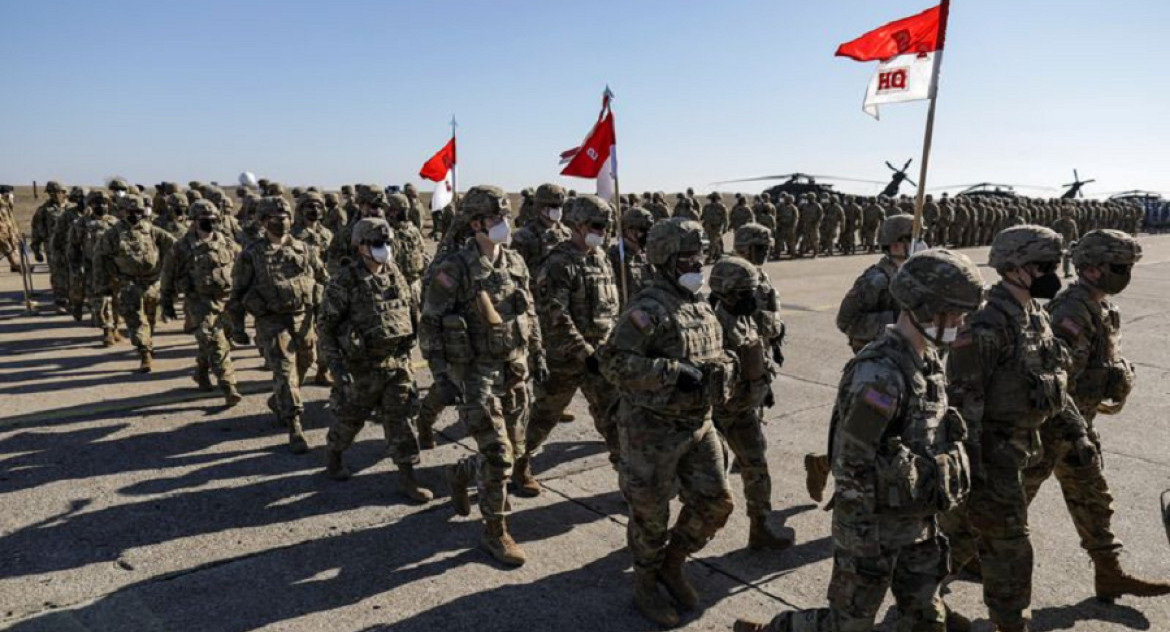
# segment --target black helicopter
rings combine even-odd
[[[1069,188],[1061,195],[1061,199],[1075,199],[1079,197],[1084,197],[1082,189],[1085,184],[1095,182],[1095,179],[1091,179],[1084,181],[1080,180],[1076,169],[1074,167],[1074,182],[1069,184],[1061,185]]]
[[[884,164],[894,172],[889,181],[882,181],[861,179],[824,175],[812,175],[799,172],[717,182],[712,185],[721,185],[733,183],[775,180],[785,180],[781,183],[767,189],[763,192],[773,198],[786,193],[798,198],[807,192],[816,195],[835,193],[832,184],[820,183],[817,179],[834,181],[886,185],[880,194],[892,197],[896,197],[903,182],[909,182],[913,187],[918,185],[905,174],[913,159],[909,159],[900,170],[888,161]]]

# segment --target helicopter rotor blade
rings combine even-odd
[[[1074,168],[1074,180],[1078,182],[1080,182],[1078,172],[1076,168]]]
[[[916,188],[919,186],[912,180],[908,177],[906,177],[904,181],[909,183],[910,185],[915,187]]]
[[[755,177],[749,178],[728,180],[711,183],[713,185],[718,185],[743,182],[750,182],[772,180],[786,180],[796,174],[783,174],[781,175],[775,175]]]
[[[907,160],[907,161],[902,169],[902,171],[904,171],[909,168],[909,167],[912,162],[913,158],[912,158]]]
[[[882,181],[842,177],[827,175],[809,175],[808,177],[826,180],[832,180],[848,182],[853,182],[873,184],[879,184],[884,185],[888,183],[886,181]]]
[[[897,168],[892,165],[889,161],[885,161],[886,166],[890,169],[896,172],[899,171]]]

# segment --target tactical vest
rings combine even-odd
[[[1090,420],[1100,403],[1108,398],[1122,404],[1133,387],[1134,376],[1130,367],[1120,354],[1120,314],[1116,306],[1110,303],[1106,308],[1090,297],[1087,288],[1078,284],[1070,287],[1045,306],[1049,313],[1054,313],[1064,301],[1081,302],[1092,320],[1091,327],[1092,347],[1084,367],[1079,374],[1068,376],[1068,388],[1078,408]]]
[[[102,237],[105,233],[116,225],[117,219],[110,215],[99,217],[93,217],[87,220],[84,225],[84,234],[82,246],[82,252],[88,267],[93,260],[96,253],[96,247]]]
[[[414,328],[411,309],[412,297],[409,285],[397,270],[388,267],[382,274],[371,274],[360,263],[354,265],[353,282],[349,292],[350,307],[347,327],[342,336],[343,350],[348,360],[362,362],[377,362],[389,357],[409,354],[413,343]]]
[[[472,241],[465,248],[454,255],[464,278],[456,312],[442,319],[444,357],[450,364],[465,365],[475,362],[507,362],[526,358],[533,327],[528,312],[531,302],[527,280],[527,267],[519,254],[507,249],[502,249],[503,266],[483,266],[478,250]]]
[[[188,286],[185,291],[201,297],[216,300],[223,300],[230,295],[233,283],[232,272],[235,254],[230,246],[221,235],[216,241],[197,241],[191,250],[190,271],[186,280]]]
[[[601,250],[587,255],[572,258],[580,275],[578,284],[571,289],[569,310],[574,324],[582,336],[592,345],[596,345],[603,341],[613,327],[619,310],[618,291],[610,265]],[[570,255],[563,255],[567,260]]]
[[[268,241],[255,243],[246,256],[251,256],[255,277],[243,300],[244,307],[254,315],[277,314],[294,314],[302,312],[312,305],[316,285],[309,247],[295,239],[274,248]]]
[[[728,400],[720,409],[734,414],[750,411],[762,407],[770,387],[773,375],[768,364],[764,340],[751,322],[751,317],[740,318],[724,310],[717,310],[716,315],[722,322],[725,349],[733,353],[739,362],[739,374]]]
[[[409,280],[418,280],[424,273],[425,262],[421,235],[413,226],[398,228],[394,231],[396,251],[396,262],[402,274]]]
[[[925,517],[954,508],[965,500],[970,490],[970,465],[962,442],[966,439],[966,426],[956,410],[948,407],[944,369],[937,355],[929,351],[923,359],[924,370],[918,371],[906,353],[912,353],[894,333],[888,333],[861,351],[846,366],[842,384],[851,384],[857,364],[864,361],[887,360],[899,369],[904,387],[896,406],[894,414],[878,443],[874,467],[877,513],[898,516]],[[837,402],[838,409],[846,403],[842,399],[852,395],[843,392]]]
[[[1047,419],[1062,409],[1066,387],[1063,348],[1050,329],[1047,314],[1037,305],[1033,304],[1031,313],[1016,315],[1022,308],[1004,304],[1010,300],[991,292],[988,297],[986,309],[998,312],[1008,325],[1002,329],[1009,337],[1006,351],[1008,360],[993,371],[984,393],[984,419],[1005,427],[1032,430],[1037,429]]]
[[[150,281],[159,274],[158,266],[161,256],[153,235],[152,226],[145,221],[133,226],[123,226],[118,228],[116,236],[116,247],[114,262],[119,274],[139,281]]]
[[[676,360],[698,368],[704,372],[704,388],[686,394],[677,388],[663,388],[626,394],[631,402],[671,416],[700,421],[714,403],[723,403],[729,399],[732,381],[735,377],[733,367],[729,367],[723,345],[722,326],[709,305],[701,301],[687,299],[658,285],[652,285],[642,290],[632,303],[636,304],[648,301],[656,303],[669,318],[656,326],[665,330],[659,335],[664,343],[648,351],[655,357]]]

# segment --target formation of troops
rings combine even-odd
[[[806,456],[809,493],[819,501],[831,476],[834,565],[827,608],[781,613],[769,623],[735,622],[735,630],[870,631],[887,590],[895,594],[902,630],[962,630],[971,624],[941,601],[940,586],[960,571],[981,579],[990,618],[999,631],[1028,630],[1032,563],[1027,507],[1044,481],[1055,475],[1095,572],[1098,598],[1168,595],[1170,583],[1132,577],[1122,569],[1094,418],[1121,413],[1135,379],[1120,347],[1120,316],[1110,297],[1125,290],[1140,254],[1137,207],[1099,202],[958,197],[927,200],[923,213],[926,241],[939,247],[912,254],[910,201],[846,196],[738,196],[730,210],[715,193],[702,206],[689,190],[669,205],[662,192],[627,197],[620,206],[549,183],[523,193],[519,210],[497,186],[477,186],[430,219],[436,253],[429,255],[422,230],[427,212],[413,187],[344,186],[338,195],[266,182],[229,193],[213,185],[160,183],[152,192],[118,179],[93,192],[49,181],[32,223],[31,251],[47,263],[55,307],[81,322],[87,312],[105,347],[119,345],[123,326],[145,372],[151,372],[156,319],[180,321],[198,343],[194,381],[204,391],[219,387],[227,407],[240,403],[231,350],[255,343],[273,377],[268,405],[293,454],[307,453],[301,384],[331,386],[324,471],[339,482],[351,476],[343,455],[369,420],[382,426],[400,494],[420,504],[435,496],[415,473],[424,452],[435,446],[434,422],[445,408],[454,407],[478,451],[443,470],[454,512],[470,516],[472,487],[483,524],[481,546],[502,565],[523,565],[527,554],[508,532],[512,503],[543,492],[531,465],[580,390],[628,504],[634,604],[649,620],[670,628],[702,601],[686,572],[686,559],[714,539],[736,506],[727,477],[733,460],[743,480],[750,549],[783,552],[796,535],[772,515],[772,488],[762,427],[765,411],[780,400],[772,385],[783,363],[785,330],[777,291],[762,265],[777,258],[882,252],[844,297],[836,322],[856,355],[844,368],[828,429],[827,454]],[[18,242],[9,187],[0,198],[0,256],[10,257]],[[991,244],[990,262],[999,278],[988,290],[977,267],[955,248]],[[412,356],[426,360],[433,385],[420,395]],[[1077,278],[1064,288],[1057,270],[1064,260]],[[683,507],[672,522],[670,503],[677,495]]]

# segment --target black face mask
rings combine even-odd
[[[127,223],[132,224],[137,224],[143,217],[141,213],[137,211],[132,212],[127,212],[125,215],[125,219]]]
[[[107,207],[103,205],[98,205],[93,207],[93,214],[98,217],[104,217],[107,213]]]
[[[754,314],[758,308],[758,303],[754,295],[748,295],[739,297],[734,304],[728,307],[728,311],[735,316],[748,316]]]
[[[762,265],[767,261],[768,247],[764,246],[753,246],[750,248],[748,260],[755,265]]]
[[[1029,292],[1033,298],[1048,299],[1054,298],[1061,288],[1061,280],[1056,272],[1048,272],[1032,280],[1028,288]]]
[[[311,208],[306,210],[305,214],[305,218],[310,221],[318,221],[321,216],[321,212],[315,208]]]
[[[215,227],[215,221],[209,218],[200,218],[198,221],[198,229],[205,233],[210,233],[214,231]]]
[[[286,217],[281,219],[271,219],[266,222],[265,226],[269,232],[276,236],[283,236],[288,232],[290,223]]]

